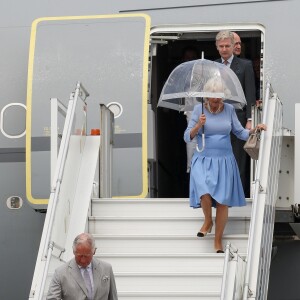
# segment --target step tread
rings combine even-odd
[[[98,257],[137,257],[141,258],[152,257],[150,258],[157,257],[172,258],[176,257],[181,258],[204,258],[202,257],[209,258],[219,258],[223,260],[225,254],[223,253],[105,253],[97,252],[94,254]],[[244,254],[238,254],[242,256]]]
[[[120,216],[89,216],[89,220],[94,220],[113,221],[111,220],[120,221],[193,221],[197,220],[197,221],[202,217],[196,217],[190,216],[192,217],[182,216],[184,217],[178,216],[172,217],[168,216],[164,217],[165,216],[153,217],[147,217],[149,216],[141,217]],[[244,220],[250,220],[251,216],[229,216],[229,220],[231,221]]]
[[[221,292],[215,291],[201,291],[197,292],[191,291],[181,291],[176,292],[172,291],[168,291],[160,292],[152,291],[134,292],[118,291],[118,296],[134,296],[132,297],[141,296],[162,296],[160,297],[169,296],[175,297],[182,296],[180,297],[185,296],[189,297],[194,296],[201,296],[199,297],[208,296],[219,296]]]
[[[114,272],[115,277],[116,276],[123,277],[130,277],[139,276],[143,277],[152,276],[171,277],[178,277],[201,276],[214,277],[218,276],[222,276],[224,274],[221,272],[171,272],[173,273],[169,272]]]
[[[135,203],[140,202],[144,203],[147,202],[152,202],[156,203],[165,202],[167,203],[172,202],[176,203],[180,202],[189,203],[189,198],[92,198],[92,202],[120,202],[124,203],[125,202],[129,203],[131,202]],[[252,198],[246,198],[246,202],[252,202]]]
[[[195,234],[193,235],[168,234],[161,234],[157,235],[149,234],[93,234],[94,238],[97,239],[109,239],[113,238],[124,239],[185,239],[183,240],[192,239],[197,239],[201,240],[202,238],[197,237]],[[235,234],[233,235],[225,235],[223,236],[223,240],[232,239],[232,240],[243,239],[248,239],[248,234]],[[208,234],[205,238],[205,239],[209,239],[214,238],[214,234],[212,233],[213,234]]]

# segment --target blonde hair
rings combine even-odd
[[[226,30],[222,30],[224,31],[220,31],[216,36],[216,44],[217,46],[217,42],[225,39],[230,39],[232,45],[234,45],[234,36],[233,32]]]

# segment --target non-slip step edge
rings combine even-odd
[[[190,240],[190,239],[194,240],[196,239],[201,240],[201,238],[200,238],[195,235],[180,235],[168,234],[164,235],[142,234],[125,234],[121,235],[111,234],[103,235],[105,234],[93,234],[94,238],[97,239],[166,239],[164,240],[177,239]],[[234,235],[225,235],[223,236],[223,240],[238,240],[242,239],[244,240],[248,239],[248,234],[236,234]],[[204,238],[206,239],[210,239],[214,238],[214,234],[209,234]]]
[[[118,296],[120,297],[124,296],[125,297],[172,297],[215,297],[220,296],[220,292],[214,291],[193,292],[173,292],[175,291],[165,292],[146,291],[140,292],[126,292],[118,291]]]
[[[185,203],[189,203],[189,199],[187,198],[92,198],[92,202],[122,202],[120,203],[128,202],[132,202],[139,203],[137,202],[146,203],[152,203],[150,202],[157,203],[171,203],[169,202],[177,203],[181,203],[181,202]],[[246,202],[252,202],[252,198],[246,198]]]
[[[135,258],[185,258],[217,258],[224,259],[224,254],[222,253],[171,253],[167,254],[163,253],[115,253],[106,253],[96,252],[95,255],[97,257],[106,257],[123,258],[125,257],[130,258],[128,257]]]
[[[117,277],[137,277],[135,276],[144,277],[150,277],[148,276],[154,277],[158,276],[161,277],[192,277],[204,277],[202,276],[209,277],[218,277],[223,276],[223,272],[171,272],[173,273],[165,272],[116,272],[113,274]]]
[[[167,217],[132,217],[128,216],[128,217],[108,216],[102,217],[94,216],[90,216],[88,217],[89,221],[140,221],[161,221],[165,222],[172,221],[179,221],[177,222],[184,221],[197,221],[201,220],[201,216],[199,217],[178,217],[180,216],[175,217],[171,217],[165,216]],[[250,220],[250,216],[238,216],[240,217],[234,216],[230,217],[229,215],[230,221],[248,221]]]

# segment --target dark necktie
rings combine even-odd
[[[228,61],[226,59],[225,61],[224,59],[223,64],[227,66],[228,65]]]
[[[84,278],[85,284],[87,288],[88,294],[88,299],[91,300],[92,300],[92,285],[88,270],[89,269],[85,268],[83,274],[84,274]]]

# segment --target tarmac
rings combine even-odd
[[[271,261],[269,282],[268,295],[268,300],[300,300],[300,239],[290,240],[274,242],[273,247],[272,259]]]

